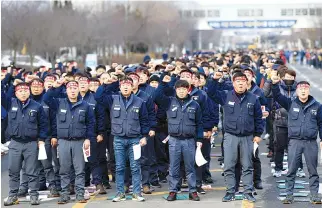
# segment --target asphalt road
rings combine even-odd
[[[175,202],[168,202],[161,197],[167,194],[168,185],[164,183],[162,188],[156,188],[152,195],[146,195],[146,202],[143,203],[131,201],[116,203],[107,200],[107,197],[115,195],[115,184],[112,183],[113,189],[109,190],[107,195],[99,195],[91,198],[87,204],[70,203],[59,207],[72,207],[79,208],[83,207],[94,208],[99,208],[109,206],[113,206],[113,208],[123,207],[142,208],[146,207],[149,208],[153,207],[157,208],[161,207],[178,206],[184,206],[188,208],[197,206],[205,208],[212,208],[217,206],[224,207],[265,207],[263,208],[273,207],[277,208],[284,207],[300,208],[307,207],[322,207],[317,205],[313,206],[306,202],[297,202],[290,206],[283,206],[277,197],[280,191],[277,187],[276,180],[280,180],[285,179],[284,175],[280,178],[276,179],[272,177],[269,159],[264,155],[267,151],[266,144],[267,141],[263,141],[260,145],[259,149],[260,149],[262,165],[262,177],[264,189],[257,191],[257,202],[253,204],[238,200],[227,203],[222,203],[221,200],[225,193],[224,178],[221,174],[221,170],[216,156],[212,158],[210,167],[212,176],[215,181],[205,195],[201,195],[201,202],[191,202],[187,200],[179,200]],[[295,65],[296,66],[289,66],[297,71],[297,80],[308,80],[311,84],[311,94],[320,102],[322,102],[322,72],[320,71],[303,66]],[[8,157],[6,155],[1,157],[1,207],[3,207],[3,199],[8,195]],[[52,199],[54,200],[41,202],[40,208],[43,207],[57,207],[57,199]],[[219,146],[221,138],[216,141],[217,147],[212,150],[212,153],[220,153],[220,148]],[[22,202],[19,204],[14,207],[27,207],[29,206],[28,202]],[[320,162],[318,169],[319,176],[322,177],[322,165]],[[306,167],[304,165],[307,176],[305,179],[299,179],[308,182],[308,175]],[[305,191],[308,191],[308,185],[305,185]],[[320,179],[320,183],[322,183],[322,179]]]

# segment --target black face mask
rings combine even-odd
[[[285,84],[285,85],[290,86],[292,86],[294,84],[295,80],[283,80]]]

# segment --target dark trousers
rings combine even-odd
[[[6,138],[5,133],[7,125],[7,119],[1,119],[1,142],[2,144],[6,143]]]
[[[282,171],[283,169],[283,165],[284,151],[287,150],[288,145],[289,141],[288,136],[288,128],[283,127],[279,127],[274,125],[275,139],[275,154],[274,158],[275,162],[275,170],[278,171]],[[299,168],[303,169],[303,163],[301,158],[300,164]]]
[[[107,144],[108,151],[109,157],[108,164],[108,168],[111,172],[112,176],[115,176],[115,171],[116,173],[115,168],[116,170],[115,158],[114,143],[113,144],[114,140],[114,136],[113,135],[109,135],[109,138]]]
[[[201,147],[202,153],[204,157],[208,162],[204,165],[204,168],[202,174],[202,178],[203,180],[209,178],[211,178],[211,174],[209,168],[210,170],[211,153],[211,140],[209,139],[204,139],[203,142],[202,149]]]
[[[311,195],[317,195],[319,188],[319,176],[317,171],[318,157],[318,153],[319,149],[316,140],[300,140],[290,139],[288,147],[288,161],[289,167],[288,172],[286,178],[286,194],[293,194],[297,169],[300,167],[300,163],[302,160],[302,154],[304,154],[305,159],[307,166],[309,174],[309,186]]]
[[[90,144],[91,151],[91,155],[88,159],[88,163],[87,163],[84,165],[88,167],[86,168],[85,166],[85,171],[87,170],[87,174],[88,172],[90,173],[85,175],[85,182],[86,181],[90,180],[90,174],[92,175],[92,179],[91,183],[95,185],[101,184],[102,182],[102,176],[101,169],[99,165],[98,157],[97,153],[99,152],[99,148],[97,147],[101,144],[94,141]],[[89,174],[89,178],[88,177]],[[87,175],[87,178],[86,176]]]
[[[169,158],[168,143],[165,144],[161,142],[168,136],[168,133],[167,124],[160,124],[162,125],[158,125],[156,129],[156,133],[154,141],[155,157],[156,157],[157,169],[158,174],[167,175],[168,170],[169,166]],[[156,181],[154,180],[156,179],[152,178],[152,182]]]
[[[269,138],[269,143],[268,147],[269,151],[275,152],[274,151],[274,133],[273,122],[274,122],[272,113],[270,113],[270,114],[266,119],[266,132],[270,135]]]
[[[108,164],[106,155],[107,149],[107,145],[109,141],[110,136],[109,133],[105,132],[103,141],[99,143],[98,142],[97,149],[98,150],[97,157],[98,161],[101,171],[102,179],[101,179],[103,184],[105,184],[109,183],[108,168]]]

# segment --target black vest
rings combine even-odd
[[[110,108],[111,124],[111,132],[113,136],[129,137],[133,138],[141,136],[141,129],[139,117],[139,112],[143,104],[143,100],[138,97],[134,95],[132,95],[127,99],[129,99],[126,105],[126,107],[124,103],[121,95],[113,95],[113,102],[111,110]]]
[[[73,105],[72,106],[70,110],[69,102],[66,100],[69,98],[61,98],[63,99],[59,99],[59,106],[57,114],[57,137],[60,139],[72,139],[76,140],[83,139],[87,138],[86,116],[88,113],[88,109],[89,105],[84,101],[79,101]]]
[[[173,97],[171,97],[171,103],[169,108],[166,113],[167,113],[168,125],[168,134],[174,137],[195,138],[197,134],[196,123],[196,110],[201,107],[199,105],[195,100],[190,100],[182,106],[179,102],[177,98]]]
[[[248,136],[254,134],[255,127],[254,118],[254,106],[256,102],[256,96],[250,92],[246,92],[243,99],[240,101],[234,93],[233,91],[228,91],[227,97],[225,105],[223,105],[224,113],[224,126],[225,132],[238,136]]]
[[[289,111],[288,122],[288,137],[292,139],[312,140],[316,140],[318,133],[317,112],[320,106],[320,103],[313,99],[304,109],[294,100],[291,105],[291,107]]]
[[[29,98],[27,102],[21,109],[21,105],[18,104],[19,101],[15,98],[12,98],[11,104],[11,108],[8,111],[8,120],[7,135],[11,138],[16,138],[16,141],[30,140],[37,141],[38,137],[39,131],[38,125],[40,121],[38,119],[39,107],[40,109],[41,105],[35,101]]]

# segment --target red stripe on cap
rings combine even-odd
[[[80,76],[79,81],[85,81],[89,82],[89,79],[86,77],[81,77]]]
[[[43,83],[38,81],[33,81],[31,84],[31,86],[43,86]]]

